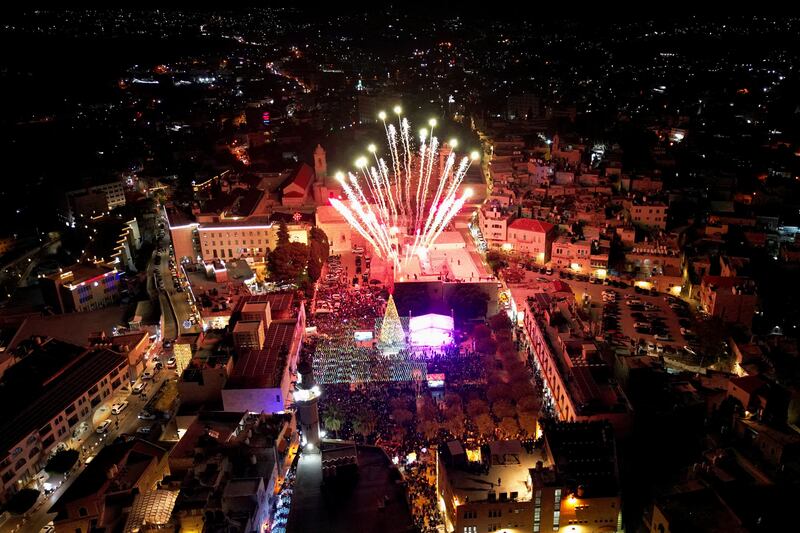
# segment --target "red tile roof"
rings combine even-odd
[[[307,190],[315,176],[314,170],[307,164],[303,163],[297,169],[284,188],[284,192],[289,186],[294,185],[298,187],[303,191]],[[290,192],[289,193],[285,193],[285,195],[290,196],[294,194]]]
[[[530,231],[542,233],[549,233],[554,227],[554,225],[549,223],[538,220],[525,218],[520,218],[513,221],[509,226],[510,229],[514,229],[526,231]]]

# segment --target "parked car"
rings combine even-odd
[[[138,428],[136,432],[136,433],[141,434],[149,434],[151,431],[151,426],[143,426],[139,428]]]
[[[146,389],[147,385],[146,383],[140,381],[135,384],[132,389],[132,393],[136,395],[144,393]]]
[[[142,420],[154,420],[158,417],[156,415],[146,410],[142,410],[138,415],[138,418]]]
[[[113,404],[111,410],[112,414],[117,415],[118,415],[128,407],[129,403],[128,401],[124,401],[120,403]]]
[[[98,425],[96,429],[96,433],[100,434],[104,434],[107,433],[112,422],[108,419],[106,419]]]
[[[143,380],[149,380],[153,378],[153,374],[149,371],[145,371],[142,375],[141,378]]]
[[[657,341],[661,341],[668,342],[672,340],[671,336],[667,334],[665,334],[657,333],[654,337]]]

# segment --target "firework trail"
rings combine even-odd
[[[373,164],[364,156],[356,161],[357,172],[339,173],[336,176],[346,196],[342,199],[331,198],[330,203],[366,241],[370,243],[381,257],[392,262],[398,273],[411,258],[422,253],[431,246],[472,194],[470,188],[457,197],[459,187],[472,162],[480,158],[477,151],[458,160],[454,152],[458,142],[453,139],[441,146],[433,131],[437,123],[434,118],[429,121],[430,130],[423,128],[420,132],[418,150],[413,149],[409,123],[399,106],[393,109],[397,116],[397,126],[386,122],[387,115],[384,111],[378,115],[383,125],[387,141],[388,164],[379,154],[378,147],[373,144],[367,147],[374,160]]]

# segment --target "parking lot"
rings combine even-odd
[[[568,284],[579,301],[588,300],[593,318],[603,321],[603,334],[625,343],[632,342],[639,347],[639,353],[649,353],[654,354],[683,352],[683,347],[694,343],[694,339],[689,331],[688,337],[681,332],[681,328],[690,330],[693,321],[689,304],[673,296],[662,293],[652,294],[632,286],[620,287],[590,282],[588,276],[554,270],[551,275],[544,271],[524,271],[524,280],[521,284],[542,284],[560,280]],[[603,292],[609,295],[604,301]]]

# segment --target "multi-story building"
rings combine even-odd
[[[265,338],[265,323],[259,320],[243,320],[237,322],[233,329],[233,337],[234,345],[238,351],[247,350],[259,350],[263,347]]]
[[[269,216],[260,215],[243,218],[224,218],[216,216],[198,216],[196,221],[190,221],[178,214],[170,214],[170,229],[176,259],[196,262],[208,262],[217,259],[226,260],[244,258],[252,258],[257,261],[263,261],[269,251],[276,247],[278,225]],[[310,225],[303,223],[287,224],[291,242],[308,243],[307,235]]]
[[[553,465],[547,468],[540,464],[530,475],[534,494],[534,521],[532,531],[561,531],[583,533],[599,533],[623,531],[623,524],[615,439],[611,425],[604,421],[583,423],[554,422],[545,425],[543,430],[546,464]]]
[[[306,325],[304,307],[301,303],[296,313],[288,317],[283,313],[283,318],[269,317],[268,327],[264,328],[265,337],[260,346],[251,348],[236,343],[237,328],[243,324],[252,331],[255,324],[265,327],[263,321],[236,321],[234,328],[234,340],[239,356],[222,392],[223,403],[226,411],[279,412],[284,410],[290,400],[292,374],[296,369]],[[254,297],[237,309],[234,314],[237,318],[243,314],[246,307],[251,307],[254,303],[266,301],[266,297]],[[248,332],[250,339],[254,333]]]
[[[40,280],[41,287],[45,302],[52,307],[57,313],[80,312],[102,308],[118,301],[120,296],[120,273],[117,269],[100,264],[86,263],[77,263],[57,273],[45,277]]]
[[[0,416],[0,478],[3,487],[0,498],[4,499],[31,483],[39,484],[37,476],[59,444],[75,445],[102,415],[100,407],[111,402],[113,398],[128,382],[128,360],[126,356],[105,348],[88,349],[52,339],[35,338],[20,345],[16,350],[24,350],[23,359],[14,366],[35,376],[24,383],[17,383],[8,371],[4,375],[2,398],[4,405],[14,405],[18,407],[3,410]],[[97,414],[97,420],[91,418]]]
[[[588,272],[592,269],[591,260],[592,251],[591,242],[583,239],[578,239],[565,235],[557,237],[552,243],[551,257],[552,265],[561,268],[570,268],[576,271],[584,272]]]
[[[555,233],[555,226],[547,222],[525,218],[521,218],[513,221],[508,228],[508,241],[512,246],[514,251],[535,258],[538,263],[544,264],[550,261],[551,249],[553,240]]]
[[[714,276],[707,275],[703,277],[699,292],[700,304],[704,311],[713,316],[721,318],[724,322],[741,324],[750,329],[758,300],[755,288],[755,283],[751,278]]]
[[[590,423],[554,423],[544,428],[545,447],[542,451],[526,446],[515,440],[491,442],[478,448],[465,448],[459,441],[451,441],[437,452],[437,494],[444,518],[446,531],[462,533],[504,532],[513,533],[569,532],[590,533],[622,532],[621,499],[619,493],[615,444],[610,426],[606,422]]]
[[[125,205],[126,201],[122,182],[117,181],[108,183],[100,184],[67,192],[65,196],[65,203],[62,215],[67,226],[75,227],[80,219],[88,219],[92,217],[107,215],[112,209]]]
[[[447,532],[472,533],[495,531],[526,532],[533,531],[534,517],[534,495],[530,481],[530,472],[546,459],[540,451],[525,447],[517,440],[492,442],[478,449],[467,449],[457,440],[439,448],[437,455],[437,496]]]
[[[223,412],[205,412],[185,417],[190,423],[179,428],[180,439],[169,455],[169,467],[174,476],[168,487],[173,490],[181,489],[172,517],[170,531],[215,531],[230,530],[232,523],[238,524],[236,531],[249,532],[262,531],[270,525],[277,500],[277,490],[294,457],[292,450],[298,441],[294,416],[289,413],[270,415],[227,411]],[[218,453],[222,448],[232,453]]]
[[[489,246],[497,247],[506,243],[508,239],[508,226],[511,220],[511,215],[496,207],[485,206],[478,210],[478,216],[479,228],[484,238]]]
[[[664,203],[659,201],[643,199],[624,200],[623,205],[629,212],[631,222],[638,226],[651,229],[666,229],[667,221],[668,206]]]
[[[612,372],[608,364],[601,356],[593,339],[597,332],[592,324],[581,321],[574,309],[574,300],[556,301],[547,293],[537,293],[535,297],[523,291],[518,294],[512,288],[512,296],[518,308],[523,310],[528,354],[533,365],[538,368],[545,382],[545,397],[552,405],[559,421],[582,422],[605,420],[611,421],[618,434],[624,434],[631,428],[632,408],[620,386],[611,378]]]
[[[632,273],[636,278],[650,284],[658,290],[663,292],[679,290],[682,284],[683,257],[679,247],[665,244],[658,244],[638,243],[625,253],[625,266],[627,271]]]
[[[67,532],[89,532],[101,527],[121,530],[125,523],[123,514],[107,512],[115,504],[107,498],[113,495],[114,499],[150,493],[156,489],[163,478],[169,475],[168,452],[163,448],[150,442],[136,438],[112,443],[103,446],[93,460],[61,496],[49,511],[55,513],[54,525],[56,533]]]

